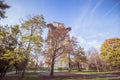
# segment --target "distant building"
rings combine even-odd
[[[61,56],[60,54],[60,56],[56,58],[55,64],[55,68],[62,67],[67,67],[68,63],[67,62],[67,57],[66,59],[67,56],[62,54]],[[63,23],[56,22],[52,22],[52,23],[47,24],[48,30],[48,34],[52,34],[53,31],[58,27],[65,27]],[[48,46],[51,47],[50,44],[51,46],[51,41],[50,40],[46,42],[50,45]],[[66,28],[67,31],[68,29],[68,31],[72,29],[70,28]],[[44,65],[49,66],[47,64]]]

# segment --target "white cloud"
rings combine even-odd
[[[100,37],[105,37],[110,35],[110,33],[108,32],[104,32],[102,33],[98,33],[94,35],[92,35],[88,37],[87,38],[87,39]]]
[[[73,36],[77,38],[77,40],[82,48],[84,48],[85,52],[86,51],[91,47],[92,47],[96,48],[99,52],[100,48],[100,44],[101,45],[98,40],[92,40],[90,41],[81,36],[76,36],[73,34],[69,34],[72,36]],[[104,35],[102,34],[101,34],[99,35]]]
[[[82,37],[81,36],[79,37],[78,38],[79,43],[81,43],[84,44],[82,43],[86,44],[86,40]]]
[[[100,50],[100,43],[96,40],[89,41],[85,39],[82,37],[78,37],[78,40],[80,44],[84,49],[85,47],[85,50],[87,50],[91,47],[93,47],[97,49],[98,50]]]
[[[93,41],[88,42],[89,47],[93,47],[97,49],[98,51],[100,48],[100,44],[97,40],[93,40]]]

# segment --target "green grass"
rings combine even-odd
[[[116,74],[120,75],[120,72],[72,72],[70,73],[77,74]]]
[[[120,74],[120,71],[119,73],[117,72],[71,72],[69,73],[76,74],[118,74],[116,73]],[[39,72],[26,72],[25,76],[26,75],[39,75],[41,73]],[[63,73],[64,73],[64,72],[63,71]],[[66,72],[65,71],[65,73],[66,73]]]
[[[13,76],[15,77],[11,76],[13,77],[4,77],[3,80],[43,80],[43,79],[36,77],[24,77],[26,78],[17,77]],[[0,78],[0,80],[1,80],[1,79]]]
[[[104,78],[94,78],[90,79],[80,78],[71,77],[73,78],[59,78],[47,79],[48,80],[112,80],[112,79]],[[41,80],[44,80],[44,78],[41,78]],[[114,79],[114,80],[118,80],[116,79]]]
[[[77,77],[76,79],[76,77],[62,78],[53,78],[39,77],[27,77],[23,78],[23,79],[19,77],[14,77],[16,76],[12,77],[14,76],[10,77],[6,77],[2,80],[113,80],[113,79],[103,78],[94,78],[90,79],[84,78],[79,78]],[[118,79],[114,79],[115,80],[120,80]],[[0,78],[0,80],[1,80],[1,79]]]
[[[70,73],[77,74],[112,74],[114,72],[72,72]]]
[[[50,78],[39,76],[39,77],[37,76],[41,73],[39,72],[26,72],[25,77],[26,78],[22,79],[18,76],[10,76],[3,79],[4,80],[113,80],[113,79],[103,78],[97,78],[99,77],[94,78],[90,78],[86,76],[87,77],[70,77],[62,78],[64,77],[60,78],[62,77],[52,78],[50,79]],[[70,72],[73,74],[117,74],[114,72]],[[118,79],[114,79],[115,80],[120,80]],[[0,78],[0,80],[1,80],[1,79]]]
[[[48,78],[50,79],[44,78],[35,78],[37,79],[31,78],[27,78],[24,80],[111,80],[107,78],[98,78],[88,79],[78,78],[72,77],[74,78]],[[115,79],[114,78],[114,80],[115,80]]]

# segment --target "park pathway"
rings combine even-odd
[[[6,76],[12,75],[16,73],[17,72],[13,71],[12,72],[8,72],[7,71]]]
[[[115,79],[120,79],[120,74],[77,74],[66,72],[55,72],[54,74],[54,78],[67,78],[71,77],[84,78],[89,78],[87,79],[96,78],[102,78]],[[32,77],[41,77],[50,78],[49,73],[50,72],[39,72],[41,73],[31,75],[27,75],[25,76]],[[11,71],[13,72],[7,72],[6,76],[17,76],[19,75],[15,75],[15,71]],[[31,72],[30,71],[30,73],[31,73]]]
[[[120,75],[118,74],[76,74],[65,72],[55,72],[54,75],[54,77],[57,77],[55,78],[59,77],[63,78],[72,77],[85,78],[105,78],[116,79],[120,79]],[[46,77],[50,77],[48,72],[42,72],[41,71],[40,76]]]

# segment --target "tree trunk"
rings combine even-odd
[[[69,65],[68,63],[69,67],[69,70],[68,68],[69,72],[71,72],[71,65],[70,60],[71,62],[70,57],[70,52],[69,54]]]
[[[7,70],[7,68],[6,68],[3,73],[3,77],[5,77]]]
[[[0,75],[0,77],[4,77],[2,76],[3,74],[3,72],[1,72]]]
[[[79,62],[77,62],[78,71],[81,71],[81,68]]]
[[[0,77],[5,77],[7,71],[9,67],[5,67],[7,68],[3,68],[3,70],[1,72]]]
[[[16,67],[16,74],[18,74],[18,71]]]
[[[25,68],[24,70],[23,68],[22,75],[21,77],[24,78],[25,76]]]
[[[99,71],[100,73],[98,65],[96,65],[98,73]]]
[[[22,67],[22,78],[26,77],[25,76],[25,71],[28,63],[28,59],[27,58],[24,62],[23,60]]]
[[[54,66],[55,56],[53,56],[52,61],[51,67],[50,76],[53,77],[54,73]]]
[[[38,60],[35,65],[34,73],[35,72],[38,70],[38,62],[37,64]]]
[[[71,63],[69,61],[69,66],[68,71],[71,72]]]

